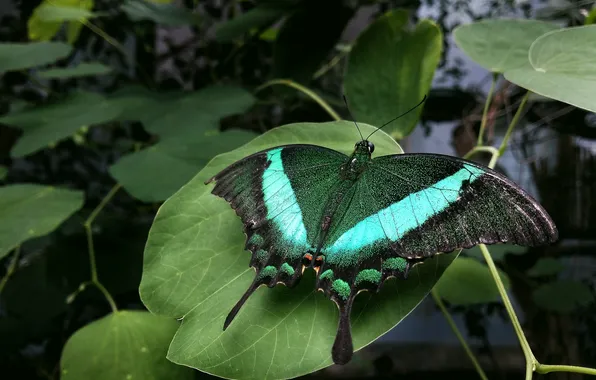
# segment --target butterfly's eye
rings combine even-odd
[[[370,153],[373,153],[375,148],[373,143],[369,141],[367,141],[368,148]]]

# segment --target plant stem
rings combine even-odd
[[[477,359],[462,335],[446,307],[445,306],[440,296],[436,290],[436,288],[431,289],[431,294],[435,302],[443,314],[449,325],[459,341],[475,368],[480,378],[484,380],[488,380],[486,375],[479,363]]]
[[[508,142],[513,130],[522,114],[523,110],[531,92],[529,89],[523,97],[519,106],[511,122],[509,125],[505,135],[501,144],[498,150],[499,156],[503,154],[507,146]]]
[[[536,372],[542,374],[553,372],[567,372],[580,373],[590,375],[596,375],[596,369],[583,367],[574,366],[566,365],[548,365],[536,363]]]
[[[1,293],[6,284],[16,269],[20,255],[20,245],[15,246],[15,251],[12,258],[6,273],[4,277],[0,280],[0,293]]]
[[[487,115],[488,111],[492,98],[494,90],[499,74],[497,73],[492,73],[492,79],[491,84],[484,107],[481,122],[479,133],[477,141],[477,145],[482,146],[483,144],[483,137],[486,125],[487,119]]]
[[[469,159],[474,155],[479,152],[486,152],[491,153],[494,157],[497,153],[498,155],[498,150],[495,148],[491,146],[477,146],[473,148],[469,151],[469,152],[465,154],[463,158],[465,159]]]
[[[117,312],[118,309],[113,298],[106,288],[99,280],[97,272],[96,258],[94,249],[92,225],[98,215],[121,187],[122,186],[116,183],[95,209],[91,213],[83,224],[86,232],[90,265],[90,269],[91,277],[90,284],[93,284],[97,289],[101,291],[109,304],[113,312]]]
[[[487,248],[484,244],[479,244],[479,247],[488,266],[491,274],[499,292],[511,321],[523,351],[526,361],[526,379],[531,379],[532,373],[535,367],[536,360],[524,333],[504,286],[493,260]]]
[[[328,103],[311,90],[291,80],[283,79],[275,79],[267,82],[257,88],[254,92],[258,92],[267,87],[274,85],[285,85],[293,88],[298,90],[302,92],[308,96],[316,102],[336,121],[343,120],[332,108]]]

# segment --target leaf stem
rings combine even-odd
[[[519,106],[514,116],[509,125],[505,135],[501,144],[498,150],[498,155],[501,156],[504,152],[507,146],[508,142],[513,130],[520,118],[526,103],[531,93],[529,89],[523,97]]]
[[[291,87],[300,91],[308,96],[316,102],[336,121],[343,120],[333,109],[330,105],[313,91],[291,80],[285,79],[275,79],[269,81],[258,87],[255,91],[255,93],[260,91],[265,88],[274,85],[285,85]]]
[[[477,145],[482,146],[483,144],[483,137],[486,126],[488,110],[491,102],[495,87],[499,74],[493,71],[492,75],[492,79],[491,84],[483,110],[480,128],[477,141]]]
[[[89,257],[91,278],[90,282],[83,283],[79,289],[83,290],[88,283],[94,285],[97,289],[101,291],[109,304],[113,312],[117,312],[118,309],[113,298],[104,285],[100,282],[98,277],[96,259],[94,247],[92,226],[93,222],[99,214],[120,188],[121,184],[116,184],[100,202],[98,206],[93,210],[83,224],[86,232]],[[78,292],[73,295],[76,296]]]
[[[484,244],[479,244],[479,247],[488,266],[491,274],[503,301],[505,307],[509,316],[523,351],[526,361],[526,379],[531,379],[533,371],[535,367],[536,360],[524,333],[504,286],[493,260],[487,248]]]
[[[475,368],[479,376],[483,380],[488,380],[487,376],[483,370],[474,354],[462,335],[446,307],[445,306],[440,296],[436,290],[436,288],[431,289],[431,294],[435,302],[443,314],[447,322],[459,341]]]
[[[16,269],[20,255],[20,245],[15,246],[15,251],[11,260],[9,266],[5,275],[0,281],[0,293],[1,293],[6,284]]]
[[[590,375],[596,375],[596,369],[584,367],[575,366],[567,365],[548,365],[544,364],[536,363],[536,372],[542,374],[553,372],[567,372],[580,373]]]

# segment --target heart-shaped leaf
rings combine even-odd
[[[240,379],[287,379],[306,374],[331,364],[331,348],[337,327],[338,313],[335,305],[314,289],[314,277],[310,269],[296,288],[290,289],[280,286],[273,289],[261,288],[252,295],[233,324],[223,333],[222,328],[225,317],[253,279],[254,271],[248,267],[250,254],[243,250],[245,240],[241,221],[226,201],[211,194],[211,186],[204,185],[204,181],[235,161],[255,152],[278,145],[297,143],[318,144],[350,154],[359,136],[351,122],[342,121],[326,123],[303,123],[279,127],[264,134],[238,149],[216,157],[194,178],[163,204],[158,213],[150,232],[145,251],[143,276],[140,287],[141,298],[151,312],[175,318],[183,318],[183,322],[172,342],[168,354],[170,360],[222,377]],[[397,324],[423,299],[456,254],[438,256],[414,268],[407,281],[388,280],[379,294],[372,295],[365,293],[358,297],[352,314],[354,346],[357,350],[368,344]],[[401,148],[382,130],[371,138],[379,155],[401,153]],[[362,133],[370,133],[375,130],[372,126],[361,124]]]
[[[82,207],[83,201],[83,192],[31,184],[20,184],[0,187],[0,259],[19,244],[32,238],[42,236],[51,232],[76,211]]]
[[[73,135],[82,127],[107,122],[117,117],[121,110],[99,94],[79,91],[69,95],[64,99],[58,102],[38,107],[24,109],[0,117],[0,122],[21,128],[24,132],[11,152],[13,157],[20,157],[34,152]]]
[[[531,44],[539,37],[549,32],[560,28],[556,24],[535,20],[513,19],[491,19],[458,26],[454,29],[453,34],[456,44],[474,61],[489,71],[500,73],[525,65],[528,60],[528,54]]]
[[[592,42],[596,40],[596,25],[586,26],[556,30],[543,35],[532,44],[529,53],[529,63],[522,67],[506,71],[504,75],[506,79],[520,86],[539,94],[591,111],[596,113],[596,51],[596,47]]]
[[[447,268],[444,274],[437,283],[435,288],[442,298],[455,305],[469,305],[473,304],[493,302],[500,299],[500,295],[488,267],[476,259],[464,257],[460,257]],[[504,284],[507,290],[509,287],[509,280],[507,275],[500,270],[498,270],[500,277]]]
[[[157,202],[166,200],[195,175],[212,158],[216,155],[234,149],[255,137],[254,133],[243,131],[230,131],[222,133],[212,131],[201,139],[194,142],[172,141],[165,141],[143,150],[123,157],[109,169],[110,173],[131,195],[145,202]]]
[[[20,70],[55,62],[55,61],[65,57],[71,52],[72,48],[70,45],[59,42],[40,42],[36,43],[0,43],[0,73],[9,71]]]
[[[111,67],[95,62],[89,63],[84,63],[77,64],[77,66],[65,68],[54,68],[41,71],[37,73],[38,76],[45,79],[62,79],[79,77],[101,75],[109,74],[112,70]]]
[[[356,120],[380,126],[413,107],[428,93],[442,51],[442,34],[438,26],[433,21],[423,20],[414,27],[410,27],[408,12],[403,10],[389,11],[373,23],[359,36],[350,53],[344,81],[345,92]],[[414,128],[422,111],[422,106],[393,122],[384,129],[397,139],[407,136]]]
[[[143,311],[119,311],[87,325],[73,334],[66,343],[60,360],[61,372],[60,378],[64,380],[75,379],[101,380],[112,379],[133,380],[137,379],[170,380],[174,379],[178,380],[193,379],[194,375],[193,371],[187,368],[173,364],[166,359],[167,346],[178,325],[176,321],[152,315]]]

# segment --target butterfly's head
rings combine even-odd
[[[365,154],[369,156],[374,152],[374,148],[375,148],[373,143],[367,140],[361,140],[355,144],[355,154]]]

